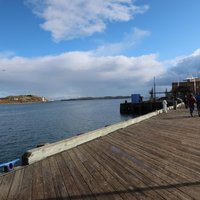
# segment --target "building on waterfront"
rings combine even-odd
[[[42,97],[42,102],[47,102],[47,99],[44,97]]]
[[[183,98],[189,93],[193,93],[195,95],[200,93],[200,78],[195,78],[191,76],[189,77],[188,77],[184,80],[181,82],[173,82],[172,85],[172,93],[174,97],[178,97]]]

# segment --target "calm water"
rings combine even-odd
[[[131,117],[125,116],[121,116],[119,110],[120,103],[124,102],[126,99],[117,99],[115,100],[103,100],[81,101],[61,101],[47,103],[11,105],[0,105],[0,163],[9,161],[16,158],[20,158],[26,150],[34,148],[39,144],[44,143],[49,143],[71,137],[74,135],[97,129],[105,126],[111,124],[126,120]]]

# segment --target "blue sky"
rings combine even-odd
[[[105,0],[42,0],[0,0],[0,96],[23,94],[32,94],[45,96],[51,99],[67,98],[85,96],[128,95],[135,93],[141,93],[147,95],[153,84],[153,78],[156,77],[158,90],[165,91],[165,87],[170,89],[172,81],[180,81],[189,76],[200,76],[200,28],[199,24],[200,16],[200,0],[194,0]]]

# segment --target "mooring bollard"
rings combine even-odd
[[[0,164],[0,168],[3,167],[4,168],[4,172],[9,172],[13,170],[14,169],[14,165],[21,159],[16,159],[14,160],[13,160],[9,162]]]
[[[173,107],[175,111],[177,108],[177,101],[174,101],[173,104],[174,104]]]

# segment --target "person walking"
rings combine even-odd
[[[183,100],[186,110],[188,107],[188,99],[186,95],[185,95]]]
[[[188,100],[188,104],[190,112],[191,117],[193,117],[193,114],[195,106],[196,100],[192,93],[190,95],[189,93]]]
[[[196,98],[195,96],[197,107],[198,115],[200,118],[200,92],[197,96],[196,94]]]
[[[167,113],[167,101],[164,99],[162,103],[163,105],[163,112],[166,113]]]

